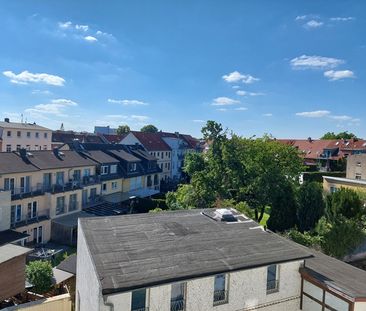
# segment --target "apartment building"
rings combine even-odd
[[[348,156],[347,159],[346,178],[327,176],[323,176],[323,187],[325,191],[330,192],[334,192],[341,188],[348,188],[352,189],[356,191],[366,192],[366,154],[354,154]]]
[[[159,133],[150,133],[144,132],[130,131],[120,142],[121,144],[130,145],[138,144],[143,146],[145,150],[153,156],[157,158],[157,164],[160,168],[162,170],[161,177],[162,180],[167,181],[172,178],[172,151],[168,144],[162,139]]]
[[[62,130],[52,131],[52,149],[55,148],[61,148],[65,144],[72,144],[73,142],[88,143],[108,143],[108,141],[104,139],[105,138],[101,135],[97,135],[93,133],[83,132],[66,131]]]
[[[19,151],[22,147],[28,150],[51,150],[51,142],[52,130],[38,125],[34,123],[22,123],[10,122],[10,118],[5,118],[4,121],[0,121],[0,151],[3,152]]]

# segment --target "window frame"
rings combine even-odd
[[[279,292],[280,283],[279,285],[280,280],[279,276],[280,270],[280,265],[276,264],[272,264],[267,266],[266,283],[266,293],[267,295]],[[270,272],[271,271],[269,271],[271,267],[275,267],[275,276],[274,280],[272,279],[269,280]],[[273,286],[272,284],[273,282]]]
[[[229,274],[227,273],[219,273],[221,274],[216,274],[214,277],[213,296],[213,306],[216,306],[225,304],[229,303]],[[224,289],[216,289],[216,285],[217,279],[222,276],[224,276]]]

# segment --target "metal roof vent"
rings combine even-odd
[[[232,211],[228,209],[222,208],[221,209],[217,209],[215,213],[215,218],[224,222],[237,222],[238,220],[234,215]]]

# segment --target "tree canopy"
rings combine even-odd
[[[322,140],[326,140],[343,139],[357,139],[357,137],[355,134],[351,133],[347,132],[349,131],[343,131],[345,132],[341,132],[337,134],[336,134],[333,132],[328,132],[323,135],[320,139]]]
[[[117,134],[119,135],[126,134],[130,132],[130,127],[127,125],[120,125],[117,129]]]
[[[31,261],[26,267],[26,276],[28,280],[34,287],[34,291],[38,293],[43,293],[48,291],[52,285],[52,275],[53,277],[52,267],[51,263],[47,261]]]
[[[158,132],[158,128],[155,126],[151,124],[147,125],[146,125],[141,128],[140,131],[143,132],[155,133]]]

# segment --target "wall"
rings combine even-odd
[[[32,243],[33,241],[33,234],[34,234],[33,230],[36,228],[38,229],[41,225],[42,229],[42,243],[46,243],[50,240],[51,236],[51,222],[48,218],[48,220],[41,221],[30,224],[26,226],[19,227],[15,229],[18,232],[25,233],[29,234],[29,237],[24,241],[27,243]]]
[[[323,187],[324,191],[329,192],[331,192],[331,188],[334,187],[338,189],[342,188],[346,188],[351,189],[357,192],[366,192],[366,185],[352,184],[352,180],[351,182],[346,182],[336,181],[324,179],[323,182]]]
[[[196,279],[187,281],[186,296],[186,307],[185,311],[208,311],[212,310],[223,311],[254,310],[258,309],[267,311],[295,311],[299,310],[300,303],[299,300],[301,288],[301,278],[298,271],[302,261],[297,261],[279,265],[279,291],[271,294],[266,294],[266,287],[267,267],[264,267],[230,273],[228,282],[229,296],[229,302],[224,304],[213,307],[214,276]],[[148,303],[149,311],[170,311],[170,296],[171,284],[149,288],[149,301]],[[113,301],[115,305],[115,310],[129,310],[131,301],[131,292],[108,296],[108,301]]]
[[[1,191],[0,189],[0,231],[2,231],[6,230],[10,228],[11,214],[11,192],[9,191]]]
[[[0,274],[1,278],[0,287],[0,301],[13,296],[25,290],[25,265],[26,255],[22,255],[14,258],[5,262],[0,264]]]
[[[25,148],[29,145],[31,150],[40,150],[40,146],[43,151],[45,145],[47,150],[51,150],[52,131],[50,130],[34,129],[30,128],[24,129],[8,128],[4,128],[3,133],[2,151],[6,151],[6,145],[12,145],[12,151],[16,151],[16,146],[21,144],[21,148]],[[11,137],[7,137],[7,131],[11,131]],[[17,137],[17,131],[21,131],[21,137]],[[31,136],[29,139],[27,136],[27,132],[31,132]],[[39,138],[35,138],[35,134],[37,131],[39,134]],[[44,137],[44,133],[47,133],[47,138]]]
[[[86,243],[84,234],[79,222],[78,227],[77,250],[78,248],[77,265],[76,294],[76,310],[83,311],[94,311],[101,310],[102,301],[101,290],[99,280],[93,262],[92,262],[90,253]]]
[[[69,294],[62,294],[64,295],[60,295],[49,298],[23,304],[19,305],[15,307],[10,307],[3,310],[5,311],[21,310],[28,311],[51,311],[49,310],[56,311],[71,311],[71,298]]]
[[[361,179],[366,179],[366,154],[358,154],[356,155],[352,155],[348,156],[347,161],[347,169],[346,174],[347,178],[351,178],[352,179],[356,178],[356,174],[360,174],[361,175]],[[356,164],[361,162],[360,166]]]
[[[362,311],[366,310],[366,302],[355,302],[353,311]]]

